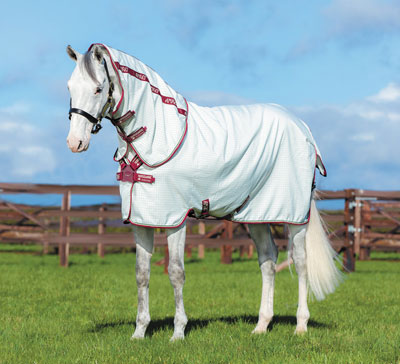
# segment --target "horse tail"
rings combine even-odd
[[[306,249],[307,272],[308,282],[311,291],[317,300],[323,300],[325,296],[333,292],[340,283],[342,281],[343,275],[337,267],[335,263],[338,259],[336,253],[333,249],[328,238],[314,199],[312,199],[310,211],[310,217],[306,233],[306,239],[305,243]]]

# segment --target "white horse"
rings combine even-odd
[[[310,315],[307,304],[308,285],[318,301],[333,292],[340,281],[341,275],[334,262],[335,254],[326,235],[312,195],[316,165],[325,174],[320,153],[308,127],[301,121],[277,105],[205,108],[189,103],[162,80],[158,74],[135,58],[100,44],[95,44],[83,55],[68,46],[67,53],[77,64],[67,85],[71,94],[70,127],[67,143],[72,152],[81,152],[88,149],[91,133],[99,132],[101,119],[107,116],[117,128],[120,144],[115,156],[121,165],[117,176],[120,181],[123,216],[126,222],[132,223],[136,245],[136,278],[138,290],[138,305],[136,328],[132,338],[143,338],[150,321],[149,298],[150,261],[153,249],[154,227],[166,227],[170,260],[168,269],[170,281],[174,289],[176,310],[172,340],[183,339],[187,318],[184,307],[182,290],[185,281],[184,252],[186,230],[185,219],[190,211],[197,217],[208,215],[227,218],[248,224],[249,230],[257,249],[262,276],[262,294],[258,322],[252,333],[264,333],[273,317],[273,303],[275,270],[278,253],[269,225],[272,221],[287,223],[289,228],[291,253],[299,279],[299,287],[296,334],[306,332]]]

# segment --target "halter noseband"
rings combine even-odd
[[[112,95],[114,90],[114,85],[111,80],[108,70],[106,62],[104,60],[104,65],[109,83],[109,88],[107,101],[103,107],[101,113],[97,118],[92,115],[81,109],[75,108],[70,107],[69,114],[69,119],[71,120],[72,113],[80,115],[84,117],[93,124],[92,128],[91,133],[94,134],[98,133],[102,128],[101,121],[105,116],[113,107],[114,103]]]

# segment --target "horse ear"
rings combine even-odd
[[[73,49],[69,44],[66,49],[67,53],[71,59],[72,59],[76,62],[78,58],[79,53]]]
[[[102,63],[103,59],[103,53],[102,48],[98,45],[94,45],[92,48],[93,53],[94,57],[94,59],[98,61],[100,63]]]

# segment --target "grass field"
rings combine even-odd
[[[233,265],[220,265],[218,252],[207,252],[205,261],[186,260],[186,282],[184,293],[186,311],[189,318],[185,341],[169,343],[173,330],[174,300],[168,277],[162,273],[162,267],[153,265],[150,286],[150,307],[152,318],[147,337],[141,341],[131,341],[130,337],[134,330],[136,311],[136,287],[134,275],[135,254],[109,254],[103,260],[94,255],[71,255],[71,267],[65,269],[58,267],[58,257],[2,252],[0,258],[0,363],[99,363],[358,363],[400,363],[400,254],[375,254],[370,262],[357,262],[357,271],[349,276],[334,294],[324,301],[310,303],[311,316],[308,333],[302,336],[294,336],[297,295],[297,277],[286,270],[277,275],[275,303],[275,318],[271,329],[267,334],[255,336],[250,334],[256,323],[260,299],[261,279],[256,258],[249,260],[236,258]]]

